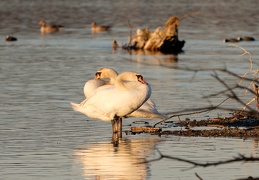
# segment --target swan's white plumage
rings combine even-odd
[[[131,117],[148,118],[159,118],[163,119],[167,118],[167,117],[157,111],[156,106],[154,102],[150,99],[148,99],[140,108],[128,115],[125,117]]]
[[[158,112],[158,111],[154,102],[150,99],[148,99],[140,108],[130,114],[124,117],[130,117],[147,118],[159,118],[163,119],[167,118],[167,117]],[[98,70],[96,74],[98,73],[98,76],[96,76],[97,79],[110,78],[110,81],[106,84],[114,84],[115,79],[118,74],[115,70],[105,67],[107,68],[102,68]]]
[[[84,94],[86,98],[88,98],[94,94],[97,88],[106,84],[105,81],[104,81],[100,79],[92,79],[88,81],[87,81],[84,86]]]
[[[137,73],[133,72],[125,72],[116,77],[114,85],[107,85],[99,87],[92,96],[85,100],[79,104],[71,103],[73,109],[82,113],[86,115],[91,118],[100,119],[104,121],[110,121],[117,117],[123,117],[131,113],[137,109],[150,97],[151,93],[151,89],[148,84],[144,84],[138,81]]]

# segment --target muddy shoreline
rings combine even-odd
[[[234,137],[246,139],[247,138],[259,138],[259,121],[258,114],[253,114],[248,112],[240,111],[235,111],[230,117],[218,118],[214,118],[207,120],[193,120],[187,119],[176,122],[168,121],[163,123],[175,123],[175,127],[181,127],[180,130],[168,130],[168,128],[155,128],[148,126],[136,127],[132,126],[131,131],[133,134],[137,133],[141,133],[148,128],[151,128],[149,133],[157,135],[174,135],[178,136],[211,137]],[[144,130],[141,132],[141,128]],[[136,132],[135,130],[139,130]]]

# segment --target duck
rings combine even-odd
[[[237,37],[237,40],[242,41],[255,41],[255,38],[247,36],[243,36],[245,37]]]
[[[101,68],[99,69],[98,69],[94,77],[94,79],[92,79],[86,82],[84,86],[84,94],[86,98],[86,99],[93,95],[98,87],[105,85],[114,84],[115,78],[116,78],[118,74],[114,69],[108,68]],[[102,73],[102,78],[107,78],[111,79],[109,81],[105,81],[101,79],[100,80],[100,76]]]
[[[227,42],[239,42],[239,40],[234,38],[228,38],[230,39],[226,39],[222,40],[226,43]]]
[[[41,25],[40,32],[43,33],[52,33],[57,32],[62,28],[64,27],[61,25],[47,25],[45,21],[43,20],[42,20],[38,23]]]
[[[96,22],[92,22],[91,27],[92,32],[95,32],[108,31],[111,29],[111,26],[105,26],[97,25],[97,23]]]
[[[133,112],[143,105],[147,101],[151,95],[151,88],[149,84],[145,81],[142,75],[136,72],[124,72],[120,74],[115,78],[114,85],[107,85],[99,87],[92,96],[87,99],[82,103],[78,104],[73,102],[71,102],[72,109],[86,115],[87,116],[94,119],[98,119],[104,121],[111,122],[112,128],[113,133],[119,133],[119,126],[118,122],[122,120],[122,118]]]
[[[167,117],[160,113],[158,111],[156,108],[156,104],[149,98],[140,108],[124,117],[125,118],[133,117],[142,118],[153,118],[166,119]],[[111,68],[105,67],[106,68],[101,68],[96,72],[95,79],[100,80],[106,78],[110,78],[110,80],[105,84],[114,84],[116,78],[118,74],[115,70]]]
[[[7,35],[6,37],[6,41],[17,41],[17,38],[12,36]]]
[[[113,40],[112,43],[112,47],[116,49],[117,48],[122,46],[118,44],[116,40]]]

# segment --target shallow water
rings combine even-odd
[[[153,179],[196,179],[195,172],[205,179],[235,179],[251,176],[258,177],[258,163],[236,163],[214,167],[189,169],[192,165],[184,163],[165,159],[145,164],[139,163],[146,159],[150,160],[159,157],[157,149],[164,154],[200,162],[212,162],[229,159],[239,154],[258,156],[258,140],[251,139],[187,137],[140,135],[124,135],[118,147],[113,147],[111,140],[111,125],[105,122],[93,120],[81,114],[72,111],[69,101],[80,102],[83,98],[83,85],[87,80],[92,78],[96,70],[103,66],[112,67],[119,72],[131,70],[141,72],[152,88],[152,98],[162,113],[171,113],[188,109],[216,105],[226,99],[224,95],[206,99],[201,97],[215,93],[224,89],[223,85],[216,81],[211,75],[212,71],[194,73],[187,71],[177,70],[170,67],[201,68],[227,68],[239,74],[246,72],[250,67],[249,56],[241,56],[242,50],[223,43],[222,39],[244,35],[253,36],[258,39],[259,33],[257,26],[259,22],[258,9],[258,1],[201,1],[148,1],[97,1],[89,2],[81,0],[69,1],[13,1],[1,0],[0,4],[1,14],[0,26],[2,39],[0,43],[0,79],[2,84],[0,88],[0,99],[2,104],[0,114],[0,175],[2,179]],[[147,26],[154,29],[173,15],[180,17],[188,13],[198,11],[202,13],[183,20],[180,25],[180,38],[186,41],[183,53],[177,56],[145,53],[132,53],[119,49],[115,51],[111,48],[111,42],[114,38],[120,43],[126,43],[129,32],[127,20],[134,28]],[[44,36],[39,33],[39,27],[38,23],[41,19],[61,24],[65,26],[64,32]],[[237,43],[253,54],[254,69],[257,69],[259,41]],[[113,25],[112,31],[98,34],[91,34],[90,25],[93,20],[101,24]],[[229,112],[215,110],[208,113],[186,116],[192,119],[203,119],[227,116]],[[228,99],[222,107],[242,109],[242,105]],[[226,74],[219,74],[229,84],[235,84],[238,80]],[[18,37],[18,42],[5,42],[4,37],[8,34]],[[238,95],[247,103],[252,97],[241,90]],[[129,129],[128,125],[138,119],[130,118],[123,122],[125,131]],[[159,120],[148,120],[152,125]],[[171,119],[177,122],[178,118]]]

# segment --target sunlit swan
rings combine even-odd
[[[41,20],[39,23],[41,26],[40,30],[42,34],[43,33],[52,33],[56,32],[60,30],[60,28],[64,27],[60,25],[47,25],[45,21]]]
[[[78,104],[71,102],[73,110],[80,112],[86,115],[91,118],[98,119],[105,121],[112,121],[126,116],[134,111],[140,107],[150,97],[151,93],[151,89],[147,82],[143,79],[142,75],[135,72],[124,72],[117,76],[115,80],[114,85],[107,85],[99,87],[96,92],[82,103]],[[113,131],[115,134],[118,129],[118,123],[116,128],[113,123]]]
[[[124,117],[131,117],[148,118],[160,118],[162,119],[167,118],[167,117],[158,112],[158,111],[154,102],[150,99],[148,99],[140,108],[130,114]],[[115,70],[105,67],[107,68],[102,68],[97,71],[95,78],[96,79],[110,78],[110,81],[106,83],[108,84],[114,84],[114,81],[117,75],[117,73]]]
[[[91,26],[91,30],[94,32],[96,32],[107,31],[111,29],[111,26],[105,26],[97,25],[96,22],[92,22]]]
[[[117,77],[118,73],[114,70],[110,68],[102,68],[98,70],[95,75],[95,78],[90,80],[85,83],[84,88],[84,94],[86,98],[88,98],[93,95],[98,87],[105,85],[114,84],[115,78]],[[110,78],[110,80],[108,81],[101,80],[99,76],[101,75],[102,73],[102,78]]]

